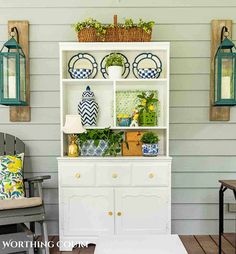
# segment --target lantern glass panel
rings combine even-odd
[[[221,65],[221,99],[234,99],[234,72],[235,66],[234,57],[224,57],[226,58],[222,58]]]
[[[26,81],[25,72],[26,74],[25,69],[26,64],[25,61],[25,57],[21,55],[20,56],[20,100],[22,101],[26,101]]]
[[[3,56],[3,95],[5,99],[16,99],[17,95],[17,91],[16,76],[16,59],[15,55],[10,55],[6,56]]]
[[[219,100],[218,99],[218,82],[219,84],[218,77],[218,65],[219,59],[217,56],[215,59],[215,85],[214,83],[215,87],[215,91],[214,89],[215,95],[215,101]]]

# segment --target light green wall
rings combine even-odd
[[[27,174],[52,174],[52,180],[46,187],[45,191],[50,233],[58,233],[58,225],[57,170],[56,157],[59,153],[59,76],[58,41],[76,41],[76,36],[71,28],[71,24],[86,17],[94,17],[105,23],[112,22],[113,14],[118,14],[120,21],[125,17],[138,17],[155,20],[157,24],[154,29],[153,40],[171,41],[171,60],[170,125],[170,152],[173,157],[172,184],[172,233],[191,234],[217,233],[218,221],[218,179],[236,178],[236,108],[232,108],[230,123],[208,122],[210,55],[210,23],[212,19],[233,19],[236,23],[236,0],[194,0],[190,1],[186,0],[96,0],[49,0],[34,1],[30,0],[0,0],[0,44],[7,39],[7,20],[29,20],[30,24],[31,101],[32,111],[32,122],[23,124],[10,123],[8,117],[9,111],[7,107],[0,106],[0,131],[11,133],[24,140],[27,146],[27,163],[26,170]],[[234,230],[234,215],[226,214],[226,225],[229,229]],[[236,40],[236,24],[234,24],[232,39]],[[228,194],[227,199],[232,201],[232,195]]]

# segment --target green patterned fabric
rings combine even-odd
[[[23,177],[23,158],[24,154],[18,154],[20,155],[12,156],[8,155],[2,156],[0,156],[0,200],[7,199],[14,199],[21,198],[25,196]]]
[[[132,115],[134,109],[140,104],[140,100],[137,96],[144,92],[143,90],[123,90],[119,91],[116,91],[116,113],[119,114],[127,114]],[[157,98],[158,98],[158,91],[156,90],[145,90],[146,94],[148,95],[152,93],[154,93],[154,97]],[[158,107],[158,104],[154,106]]]

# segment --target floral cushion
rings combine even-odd
[[[9,199],[14,199],[21,198],[25,196],[24,184],[23,179],[23,158],[24,154],[18,154],[20,155],[12,156],[10,155],[0,156],[0,200]]]

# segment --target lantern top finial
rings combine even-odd
[[[16,41],[14,37],[13,37],[9,39],[4,45],[6,48],[11,49],[22,49],[22,48],[18,42]]]
[[[231,49],[236,46],[234,44],[230,39],[229,40],[226,36],[222,42],[221,41],[220,48],[223,49]]]
[[[223,26],[221,32],[221,42],[219,46],[219,49],[230,49],[235,48],[235,46],[233,42],[228,38],[229,34],[229,31],[227,27],[225,26]]]
[[[3,48],[2,47],[1,52],[4,48],[5,47],[10,51],[12,49],[16,49],[17,51],[21,51],[24,56],[24,54],[22,48],[19,43],[19,35],[18,31],[16,27],[12,27],[10,33],[11,38],[8,41],[4,43]],[[17,39],[14,38],[16,37]]]

